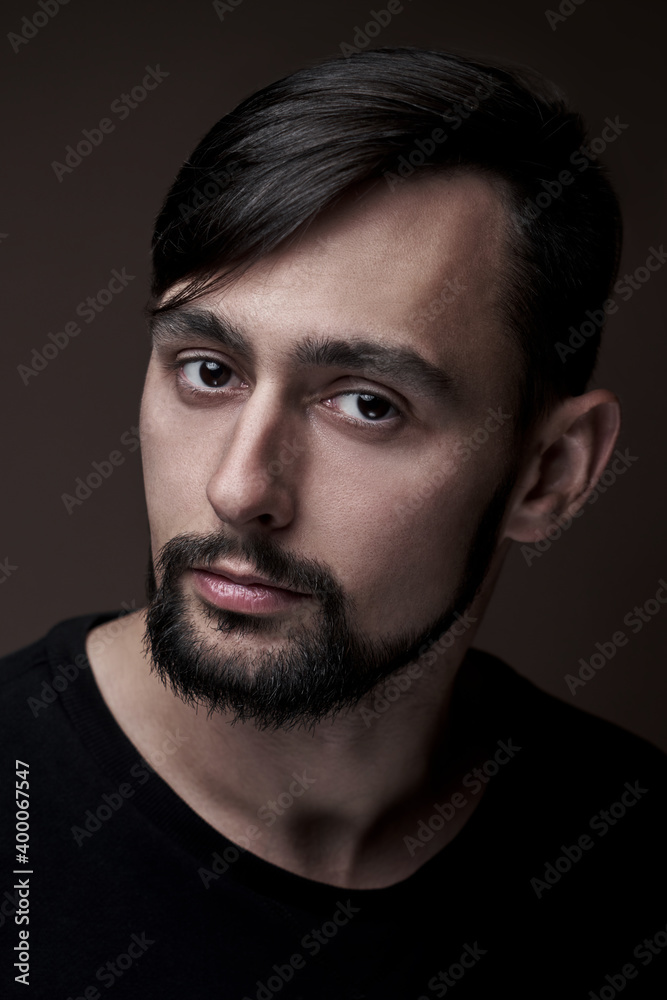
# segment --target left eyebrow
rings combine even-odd
[[[362,372],[370,377],[387,378],[418,394],[442,398],[443,394],[455,395],[461,381],[452,373],[440,368],[427,360],[415,350],[405,347],[390,347],[369,341],[308,337],[291,350],[291,359],[297,363],[310,366],[346,368]]]

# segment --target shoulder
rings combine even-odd
[[[22,716],[26,704],[35,716],[35,703],[51,703],[88,664],[85,645],[86,637],[90,629],[117,616],[118,612],[101,612],[82,615],[64,620],[54,626],[44,635],[35,641],[0,658],[0,688],[2,695],[3,716]]]
[[[646,739],[631,732],[618,724],[597,716],[540,689],[530,681],[520,678],[527,690],[525,697],[526,716],[524,722],[535,738],[550,748],[552,757],[579,763],[579,767],[585,771],[615,764],[638,762],[664,770],[667,766],[667,755]]]
[[[48,656],[46,636],[43,637],[20,649],[0,657],[0,685],[5,686],[10,684],[39,665],[44,665],[48,663]]]
[[[515,754],[514,777],[522,789],[530,784],[532,801],[544,800],[545,808],[555,808],[560,803],[569,803],[568,808],[576,808],[577,801],[585,809],[599,802],[603,807],[607,798],[616,799],[627,791],[626,785],[645,787],[655,791],[654,800],[662,799],[667,783],[667,755],[647,740],[616,724],[576,707],[544,691],[491,654],[482,654],[482,674],[488,681],[487,712],[491,715],[494,733],[504,733],[523,749]]]

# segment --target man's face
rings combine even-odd
[[[295,247],[268,256],[241,278],[159,321],[142,403],[142,446],[152,551],[165,557],[157,566],[158,599],[152,620],[152,650],[159,672],[187,694],[242,714],[253,683],[263,677],[266,697],[282,684],[290,692],[280,719],[296,718],[313,677],[320,693],[302,717],[323,716],[328,691],[332,709],[357,697],[415,652],[414,646],[466,608],[487,569],[506,492],[498,488],[510,468],[519,357],[498,316],[505,217],[497,189],[478,175],[463,174],[424,178],[391,191],[380,183],[360,198],[350,197],[314,224]],[[248,576],[261,577],[283,590],[268,590],[243,583]],[[232,699],[214,686],[234,675]],[[333,699],[337,672],[347,680]],[[193,688],[195,675],[206,676],[205,687]],[[299,687],[290,686],[290,675],[300,672]],[[263,717],[257,704],[245,714]]]

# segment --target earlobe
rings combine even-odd
[[[505,537],[520,542],[531,543],[547,537],[547,530],[566,516],[573,517],[594,488],[612,455],[620,427],[620,404],[618,398],[608,390],[595,390],[579,396],[567,398],[555,407],[535,434],[517,482],[511,510],[506,522]]]

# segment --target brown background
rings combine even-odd
[[[25,645],[64,617],[142,603],[147,540],[139,455],[120,440],[136,423],[148,348],[140,310],[146,296],[152,223],[165,190],[203,132],[247,94],[304,64],[336,53],[385,1],[244,0],[221,21],[210,2],[69,2],[15,54],[6,36],[39,9],[36,0],[3,3],[0,60],[5,76],[4,140],[5,204],[0,222],[3,287],[2,381],[4,448],[0,558],[16,568],[0,585],[1,653]],[[563,678],[621,627],[626,613],[653,596],[667,573],[664,505],[665,352],[664,274],[659,272],[611,317],[596,383],[617,391],[625,412],[620,448],[629,448],[638,461],[529,568],[517,547],[506,566],[477,644],[500,655],[545,689],[667,747],[665,658],[667,606],[573,698]],[[374,45],[410,44],[497,56],[530,64],[559,83],[598,136],[608,115],[630,125],[605,154],[623,204],[626,230],[622,272],[633,272],[667,236],[664,199],[664,60],[665,11],[661,1],[637,3],[586,0],[552,31],[542,2],[467,1],[460,4],[407,0]],[[106,285],[113,267],[136,277],[120,295],[77,337],[25,385],[16,369],[76,315],[76,304]],[[106,115],[117,125],[79,166],[58,182],[51,165]],[[126,461],[69,515],[60,497],[117,448]],[[111,102],[141,82],[146,66],[158,65],[170,74],[124,122],[109,112]]]

